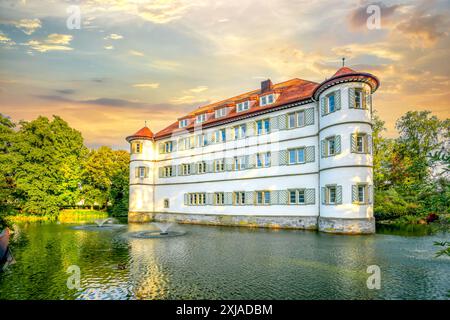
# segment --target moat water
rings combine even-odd
[[[12,249],[16,263],[0,273],[0,299],[448,299],[450,287],[450,257],[435,258],[435,253],[439,248],[432,243],[450,239],[450,235],[440,232],[432,234],[424,229],[403,231],[381,228],[377,234],[372,236],[341,236],[308,231],[259,229],[181,225],[174,226],[173,230],[185,232],[183,236],[167,238],[142,239],[127,236],[132,233],[155,230],[155,226],[130,224],[123,227],[98,230],[75,229],[70,225],[51,223],[19,224],[12,240]],[[379,266],[381,273],[381,289],[368,289],[366,282],[369,276],[366,269],[371,265]],[[80,281],[78,289],[75,280],[77,266],[80,272]]]

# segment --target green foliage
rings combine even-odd
[[[107,147],[102,147],[97,150],[89,151],[84,145],[81,133],[71,127],[57,115],[51,120],[45,117],[39,117],[35,120],[28,122],[23,121],[19,123],[19,129],[15,131],[15,124],[8,118],[0,114],[0,226],[7,223],[3,216],[17,213],[56,217],[62,208],[77,207],[82,202],[92,205],[96,204],[105,207],[110,203],[116,213],[121,212],[128,207],[128,170],[129,154],[124,151],[114,151]]]

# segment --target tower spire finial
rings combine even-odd
[[[145,127],[147,127],[147,120],[144,121]]]
[[[342,60],[342,67],[346,66],[345,65],[345,59],[347,58],[343,57]]]

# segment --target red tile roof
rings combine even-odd
[[[154,135],[152,131],[146,126],[145,126],[132,135],[127,137],[126,140],[129,141],[137,139],[153,139]]]
[[[347,67],[341,67],[332,77],[319,84],[314,82],[296,78],[280,83],[273,85],[270,91],[263,94],[276,93],[278,96],[274,103],[264,106],[259,106],[259,96],[262,94],[260,89],[247,92],[231,98],[204,106],[200,107],[186,115],[177,119],[193,119],[188,126],[180,129],[178,120],[164,129],[153,135],[149,129],[145,127],[131,137],[140,137],[141,131],[147,129],[150,134],[151,138],[160,139],[180,132],[193,131],[195,124],[195,116],[199,114],[206,113],[213,115],[215,110],[221,107],[228,107],[229,111],[224,117],[218,118],[210,116],[202,124],[203,127],[208,127],[239,119],[261,111],[273,109],[286,104],[316,99],[321,92],[338,81],[352,80],[368,82],[374,92],[379,84],[378,78],[370,74],[357,72]],[[236,107],[230,107],[247,100],[252,100],[248,111],[236,112]]]

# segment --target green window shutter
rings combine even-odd
[[[323,98],[320,98],[320,104],[321,116],[324,116],[325,114],[325,97],[321,97]]]
[[[214,161],[212,160],[208,161],[206,163],[206,173],[210,173],[214,172]]]
[[[349,103],[349,107],[350,109],[355,108],[355,89],[353,88],[349,88],[348,90],[349,96],[348,94]]]
[[[288,127],[287,123],[288,119],[286,114],[282,114],[277,117],[278,121],[278,129],[281,130],[286,130]],[[272,128],[271,129],[272,131]]]
[[[205,204],[208,205],[213,205],[213,200],[214,194],[212,193],[206,193],[205,196]]]
[[[233,196],[232,192],[225,192],[224,195],[224,205],[232,205],[232,202]]]
[[[326,189],[325,187],[321,187],[321,201],[322,205],[325,205],[326,203]]]
[[[327,141],[323,140],[321,142],[321,158],[327,157],[326,156],[326,142]]]
[[[182,168],[183,170],[182,165],[177,165],[177,171],[179,176],[184,175],[182,170]]]
[[[367,135],[366,137],[367,141],[367,152],[368,154],[372,154],[373,144],[372,136],[371,135]]]
[[[351,147],[351,152],[353,153],[357,152],[356,135],[357,134],[353,133],[350,135]]]
[[[138,178],[139,176],[139,167],[136,167],[135,170],[135,178]]]
[[[227,171],[231,171],[233,170],[233,166],[234,158],[225,158],[225,170]]]
[[[280,161],[279,156],[279,152],[272,152],[271,155],[271,166],[279,166],[280,164],[279,159]]]
[[[251,205],[254,203],[254,192],[250,191],[246,191],[245,194],[245,203]]]
[[[252,122],[247,123],[247,134],[248,136],[252,136],[256,135],[256,123],[254,121],[250,121]]]
[[[177,151],[177,141],[173,140],[175,141],[172,141],[172,150],[173,152]]]
[[[245,163],[245,168],[247,168],[245,169],[250,168],[250,155],[245,155],[244,157],[245,161],[244,159]]]
[[[342,204],[342,186],[336,186],[336,204]]]
[[[162,154],[164,153],[164,144],[163,143],[159,143],[159,153]]]
[[[275,205],[278,204],[278,191],[274,190],[273,191],[269,191],[270,193],[270,203],[271,205]]]
[[[190,163],[189,166],[190,164],[190,168],[191,174],[196,174],[197,172],[197,167],[196,163]]]
[[[226,141],[230,141],[233,140],[233,128],[226,128]]]
[[[340,90],[336,90],[334,93],[335,97],[335,108],[336,110],[340,110],[341,108],[341,94]]]
[[[188,195],[186,192],[184,195],[184,205],[188,205]]]
[[[342,136],[338,135],[336,136],[335,137],[335,154],[340,154],[341,152],[341,137]]]
[[[158,170],[159,175],[158,173],[160,179],[161,178],[163,177],[163,169],[161,166]]]
[[[310,189],[305,189],[305,204],[315,204],[315,189],[313,188],[308,188]]]
[[[305,125],[310,125],[314,124],[314,108],[309,108],[305,110]]]
[[[362,109],[364,109],[364,110],[368,108],[368,96],[369,96],[366,90],[363,90],[362,93],[363,97],[362,98]]]
[[[309,146],[305,148],[305,161],[308,162],[314,162],[315,160],[315,147],[313,146]]]
[[[277,116],[275,117],[271,117],[270,120],[270,125],[271,131],[273,131],[274,132],[279,130],[279,117],[281,116]]]
[[[249,155],[249,168],[256,168],[256,154],[251,154],[253,155]]]
[[[149,167],[145,167],[145,178],[148,178],[149,176]]]
[[[177,174],[176,169],[176,165],[172,165],[172,175],[170,176],[176,176]]]
[[[352,203],[356,203],[358,200],[358,186],[356,185],[352,185]]]
[[[288,195],[288,190],[279,190],[278,193],[278,204],[283,205],[284,205],[288,204],[288,199],[289,193]]]
[[[278,161],[280,166],[287,165],[288,161],[288,151],[286,150],[280,150],[278,153]]]
[[[373,185],[369,185],[368,188],[368,204],[373,204]]]

